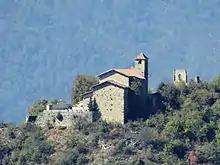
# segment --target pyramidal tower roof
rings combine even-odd
[[[144,60],[148,59],[145,55],[145,54],[141,52],[138,56],[137,54],[136,60]]]

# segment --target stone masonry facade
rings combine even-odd
[[[76,118],[83,118],[83,119],[88,121],[89,122],[93,122],[93,116],[92,112],[90,112],[85,109],[80,108],[78,107],[74,107],[76,108],[65,110],[45,110],[37,116],[36,122],[35,122],[38,126],[43,127],[45,127],[50,125],[56,127],[69,127],[73,125],[75,121]],[[62,115],[62,120],[59,120],[57,117],[59,112],[60,115]]]
[[[143,99],[138,97],[139,100],[144,100],[148,93],[148,59],[142,52],[135,58],[135,67],[123,69],[119,68],[113,68],[106,71],[98,75],[99,83],[98,85],[92,87],[92,90],[89,92],[84,94],[83,98],[84,98],[82,102],[84,106],[88,105],[89,101],[95,99],[98,105],[99,110],[101,114],[102,119],[108,122],[114,122],[123,124],[130,119],[128,114],[133,114],[132,118],[135,118],[135,109],[130,107],[128,102],[135,102],[135,98],[133,96],[131,101],[129,100],[131,91],[131,86],[133,79],[140,80],[142,85],[140,90],[143,95]]]
[[[102,83],[106,81],[113,80],[116,82],[120,83],[125,86],[129,86],[129,78],[122,75],[118,73],[113,73],[115,74],[107,74],[105,75],[106,77],[100,80],[99,83]]]
[[[100,114],[102,119],[108,122],[120,123],[123,124],[130,120],[134,120],[138,118],[143,118],[149,115],[150,111],[148,113],[148,99],[151,98],[148,94],[148,58],[141,52],[135,59],[135,64],[133,67],[124,69],[118,68],[113,68],[106,71],[98,75],[99,83],[91,88],[91,90],[83,95],[83,100],[78,103],[75,107],[69,107],[69,105],[57,105],[53,106],[48,104],[46,110],[42,112],[39,116],[27,116],[26,121],[32,120],[36,120],[37,125],[44,127],[49,124],[56,126],[62,126],[67,127],[71,126],[76,118],[83,118],[89,122],[97,121],[97,114]],[[173,78],[174,84],[178,84],[179,82],[183,82],[187,85],[187,70],[174,70],[173,74]],[[98,106],[99,112],[90,112],[88,106],[90,101],[94,101],[95,100]],[[136,94],[132,88],[134,82],[138,81],[141,84],[139,88],[139,94]],[[195,80],[197,84],[201,81],[198,75]],[[62,116],[63,120],[59,120],[57,117],[60,113]],[[156,95],[150,95],[155,98],[160,98]]]
[[[95,98],[98,105],[99,110],[101,113],[102,119],[107,121],[111,122],[124,123],[121,121],[124,121],[126,110],[126,105],[124,100],[126,99],[126,89],[118,87],[113,85],[107,84],[107,85],[94,92],[92,98],[93,99]],[[84,98],[84,103],[86,106],[89,102],[90,98],[86,98],[85,100]]]
[[[91,122],[95,121],[97,117],[96,112],[89,112],[88,105],[91,100],[96,100],[98,107],[102,120],[109,122],[119,123],[123,124],[130,119],[135,118],[138,110],[138,106],[139,102],[135,102],[135,100],[141,100],[141,102],[144,102],[145,98],[148,94],[148,58],[141,52],[135,59],[135,67],[123,69],[119,68],[113,68],[106,71],[98,75],[99,83],[91,88],[91,90],[83,95],[83,100],[78,103],[75,107],[69,107],[69,105],[66,106],[65,104],[53,105],[48,104],[46,110],[44,111],[36,117],[36,124],[42,127],[49,125],[56,126],[62,126],[67,127],[71,126],[76,118],[83,118]],[[141,96],[136,97],[132,92],[131,88],[133,80],[140,80],[141,84],[140,90]],[[31,117],[35,116],[27,116],[27,123]],[[57,119],[61,114],[62,120]]]
[[[187,79],[187,71],[185,70],[174,70],[173,74],[173,78],[174,84],[177,84],[181,81],[185,83],[187,85],[188,80]]]

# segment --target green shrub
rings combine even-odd
[[[164,150],[166,152],[171,153],[176,155],[180,158],[184,158],[185,155],[187,150],[187,146],[184,144],[186,143],[184,143],[179,140],[176,140],[172,141],[165,145]]]

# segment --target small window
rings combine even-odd
[[[182,75],[180,74],[178,74],[178,78],[179,80],[182,79]]]
[[[142,60],[140,60],[139,59],[138,64],[141,64],[142,62]]]

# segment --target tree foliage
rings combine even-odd
[[[32,106],[28,109],[28,113],[31,115],[36,116],[41,112],[43,112],[46,108],[46,103],[44,100],[43,102],[41,98],[40,100],[35,101]]]
[[[81,99],[82,101],[82,95],[86,92],[90,90],[92,86],[96,85],[98,82],[98,81],[95,77],[87,75],[78,75],[74,81],[73,84],[71,94],[71,100],[73,105],[77,104]]]
[[[76,119],[76,124],[69,129],[71,133],[68,137],[68,143],[66,146],[62,143],[61,145],[66,147],[60,156],[55,158],[55,160],[50,159],[52,154],[56,151],[55,149],[61,146],[54,147],[45,137],[45,132],[38,128],[32,125],[26,125],[22,127],[18,127],[11,124],[1,124],[0,131],[3,129],[3,139],[0,135],[0,164],[68,164],[108,164],[112,165],[123,164],[143,164],[160,165],[164,164],[175,165],[183,165],[191,163],[205,165],[216,165],[220,164],[220,95],[219,91],[220,87],[218,77],[209,82],[202,81],[198,83],[191,81],[185,86],[176,86],[170,83],[161,83],[158,88],[158,93],[160,94],[163,106],[161,111],[152,115],[145,121],[141,120],[129,122],[123,125],[119,124],[109,123],[100,120],[90,123],[82,118]],[[91,99],[89,106],[91,111],[95,112],[98,108],[94,105],[94,100]]]
[[[219,75],[210,82],[202,81],[198,83],[191,81],[186,85],[173,85],[169,83],[161,83],[158,88],[158,92],[161,94],[164,106],[163,113],[158,114],[154,115],[147,120],[147,125],[154,129],[162,136],[169,141],[164,147],[165,153],[171,155],[176,155],[180,160],[187,157],[187,151],[191,151],[193,146],[197,154],[196,158],[200,164],[219,164],[218,153],[217,149],[219,146],[219,137],[220,137],[218,125],[219,123],[219,107],[220,94],[218,90],[219,88],[220,90]],[[210,152],[205,152],[204,148],[209,145]]]
[[[140,80],[136,78],[133,78],[131,81],[130,89],[137,95],[140,95],[140,91],[142,86],[142,84]]]
[[[99,111],[98,105],[95,98],[93,100],[91,97],[88,105],[89,111],[96,112],[94,111]]]
[[[210,88],[211,88],[216,92],[220,92],[220,75],[215,77],[214,78],[210,83]]]
[[[43,134],[42,130],[36,127],[35,125],[31,124],[24,124],[20,126],[16,126],[14,125],[13,127],[9,126],[4,127],[3,129],[5,133],[4,136],[0,136],[0,164],[7,164],[12,165],[16,164],[20,165],[31,164],[48,164],[50,160],[50,156],[55,152],[54,147],[50,142],[48,142]],[[7,133],[9,132],[13,132],[13,136],[10,136],[12,135]]]

